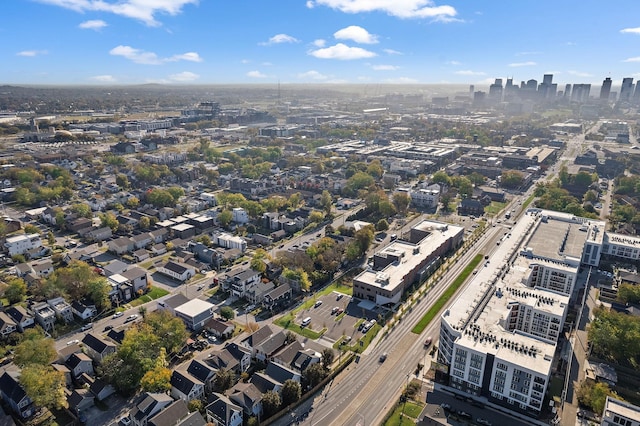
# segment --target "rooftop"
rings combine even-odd
[[[175,308],[175,311],[180,313],[186,316],[194,317],[206,311],[211,311],[212,313],[216,306],[200,299],[194,299]]]

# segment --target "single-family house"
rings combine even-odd
[[[178,399],[149,419],[147,424],[150,426],[176,426],[181,425],[183,420],[190,416],[187,404],[182,399]],[[202,423],[186,423],[186,425],[192,426],[196,426],[200,424],[205,424],[204,419],[202,419]],[[199,412],[195,412],[202,418]]]
[[[134,244],[130,237],[123,236],[116,239],[112,240],[108,242],[108,247],[109,251],[118,255],[122,255],[133,250],[134,248]]]
[[[177,293],[165,299],[159,299],[157,303],[158,305],[158,309],[166,310],[170,312],[171,314],[175,316],[175,309],[191,300],[181,293]]]
[[[179,281],[184,282],[195,276],[195,270],[193,267],[170,260],[164,264],[157,267],[157,271],[172,278]]]
[[[301,374],[300,372],[278,363],[270,362],[266,366],[265,374],[279,382],[284,384],[288,380],[292,380],[301,383]]]
[[[229,400],[243,408],[244,414],[248,417],[254,416],[254,417],[259,418],[262,413],[262,394],[258,388],[254,384],[239,382],[228,391]]]
[[[170,381],[171,387],[170,395],[176,399],[181,399],[187,402],[196,399],[201,399],[204,395],[205,386],[203,382],[191,375],[190,373],[177,370],[173,370]]]
[[[141,249],[146,247],[152,244],[154,241],[150,233],[140,233],[142,234],[134,235],[131,239],[132,241],[135,249]]]
[[[40,302],[33,305],[31,309],[34,313],[36,322],[46,331],[50,331],[53,327],[55,323],[56,319],[56,314],[52,308],[45,302]]]
[[[80,416],[82,412],[83,412],[94,406],[94,402],[95,396],[91,393],[89,389],[83,388],[78,389],[72,389],[74,390],[65,389],[66,394],[67,398],[68,407],[76,416]]]
[[[32,400],[27,395],[24,389],[18,380],[19,374],[15,375],[15,376],[6,371],[0,377],[0,395],[5,404],[9,406],[13,413],[22,419],[26,419],[35,414],[35,407]]]
[[[243,424],[243,408],[231,402],[227,397],[222,394],[217,393],[213,393],[211,401],[207,406],[205,410],[206,412],[207,421],[216,426],[239,426]]]
[[[251,353],[247,348],[240,346],[235,343],[227,344],[222,350],[212,352],[210,357],[206,361],[208,365],[217,370],[230,370],[239,375],[243,372],[247,371],[251,363]]]
[[[464,198],[460,203],[457,210],[459,215],[476,216],[482,216],[484,213],[484,206],[478,199],[468,198]]]
[[[256,305],[262,304],[265,295],[267,294],[275,288],[275,284],[270,281],[265,282],[260,281],[246,291],[246,298],[252,303]]]
[[[84,234],[84,238],[90,241],[104,241],[113,237],[112,231],[110,227],[101,227],[92,229]]]
[[[71,306],[63,297],[58,297],[51,299],[47,300],[47,304],[52,308],[56,315],[56,316],[60,318],[66,323],[73,321],[73,314]]]
[[[276,310],[284,307],[288,305],[291,301],[293,297],[293,289],[288,281],[287,283],[282,283],[273,289],[268,292],[263,296],[262,305],[265,309],[272,310]]]
[[[88,356],[97,363],[101,362],[106,356],[116,351],[116,345],[113,343],[103,339],[91,333],[87,333],[82,340],[82,344],[83,343]]]
[[[286,342],[286,334],[283,330],[279,332],[274,334],[255,346],[254,347],[254,354],[255,358],[259,360],[264,362],[270,359],[274,354],[285,346]]]
[[[160,243],[164,242],[167,237],[169,233],[167,229],[165,228],[159,228],[151,231],[149,233],[154,243]]]
[[[78,301],[74,301],[71,305],[72,313],[83,321],[87,320],[97,315],[97,310],[95,305],[91,305]]]
[[[81,352],[72,354],[67,360],[65,364],[69,369],[73,377],[75,378],[84,373],[85,373],[91,376],[94,375],[92,360],[89,356]]]
[[[250,382],[259,389],[261,393],[265,393],[269,391],[280,392],[283,384],[274,379],[262,372],[255,372],[251,377]]]
[[[129,411],[129,419],[133,426],[147,426],[148,420],[154,416],[163,409],[171,404],[173,400],[170,396],[164,393],[154,393],[146,392],[140,396],[134,408]]]
[[[230,322],[223,321],[215,318],[212,318],[206,322],[204,328],[218,338],[225,339],[229,338],[232,336],[234,329],[234,324]]]
[[[17,328],[21,333],[27,328],[35,326],[35,320],[33,316],[23,307],[19,305],[15,305],[8,308],[6,312],[13,320],[16,324]]]
[[[214,381],[216,370],[200,360],[196,359],[192,360],[187,369],[187,372],[192,376],[204,384],[205,391],[208,392],[212,391],[214,387]]]
[[[149,287],[147,271],[142,268],[137,266],[133,266],[120,274],[127,279],[129,284],[132,288],[133,292],[138,295],[146,293]]]
[[[36,261],[31,264],[31,268],[35,275],[40,278],[46,278],[54,272],[54,266],[50,259],[44,259],[46,260]]]

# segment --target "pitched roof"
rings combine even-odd
[[[11,375],[6,371],[0,378],[0,389],[6,396],[17,404],[25,398],[28,398],[23,388],[18,381],[17,378]]]
[[[286,339],[286,335],[284,331],[280,331],[280,332],[276,334],[269,337],[269,338],[258,345],[254,346],[262,352],[266,354],[272,354],[285,345]]]
[[[177,426],[205,426],[208,424],[198,410],[190,414],[185,418],[175,425]]]
[[[188,395],[194,387],[199,385],[203,386],[202,382],[187,372],[182,372],[178,370],[174,370],[172,374],[170,382],[172,387],[174,387],[184,394]]]
[[[261,393],[265,393],[273,390],[278,386],[282,386],[282,383],[261,372],[257,372],[252,375],[250,382],[255,385],[257,389],[259,389]]]
[[[215,374],[215,370],[210,367],[204,363],[198,360],[192,360],[187,369],[187,372],[192,376],[204,383],[209,379]]]
[[[159,405],[166,406],[174,400],[169,395],[161,393],[148,393],[143,394],[134,408],[130,412],[131,416],[139,421],[141,421],[156,412]]]
[[[226,422],[231,416],[231,411],[236,411],[242,413],[242,408],[233,403],[225,396],[221,394],[217,393],[213,393],[212,397],[212,401],[206,408],[206,410]]]
[[[182,419],[188,416],[189,413],[187,405],[184,400],[178,399],[148,420],[148,425],[153,426],[175,426]]]
[[[79,353],[75,353],[71,355],[68,359],[66,363],[67,366],[72,369],[76,368],[79,364],[83,362],[87,362],[91,363],[91,358],[90,358],[85,354],[81,352]]]
[[[83,344],[89,347],[98,353],[103,353],[107,348],[112,347],[115,349],[115,345],[92,334],[88,332],[82,340]]]
[[[131,281],[135,280],[144,276],[146,276],[147,272],[147,271],[137,266],[133,266],[120,274]]]
[[[273,362],[269,362],[267,366],[265,372],[268,376],[281,383],[283,383],[287,380],[293,380],[295,376],[299,376],[299,373],[289,368],[279,364]]]
[[[245,343],[250,347],[254,348],[272,336],[274,332],[269,325],[265,325],[250,335],[246,338],[241,341]]]
[[[19,323],[27,319],[33,318],[33,316],[28,313],[25,308],[19,305],[14,305],[6,310],[6,312],[15,322]]]
[[[238,382],[234,387],[230,389],[229,399],[234,402],[241,406],[250,410],[254,405],[262,399],[262,394],[258,388],[252,383],[248,383]]]

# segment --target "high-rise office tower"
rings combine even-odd
[[[633,93],[634,86],[633,82],[633,78],[623,78],[622,85],[620,91],[619,100],[623,102],[629,102]]]
[[[493,101],[501,101],[503,92],[502,79],[495,79],[495,80],[494,84],[490,85],[489,92],[489,98]]]
[[[564,96],[566,98],[570,98],[572,89],[572,85],[571,84],[567,84],[565,85]]]
[[[550,85],[552,84],[553,76],[553,74],[544,74],[543,77],[543,84]]]
[[[608,76],[603,82],[601,87],[600,96],[600,100],[608,100],[610,96],[611,89],[612,83],[612,79]]]
[[[578,102],[585,102],[589,99],[591,84],[574,84],[573,89],[571,95],[571,101]]]

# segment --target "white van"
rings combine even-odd
[[[305,327],[309,325],[311,321],[311,317],[308,317],[304,318],[301,324],[302,327]]]

